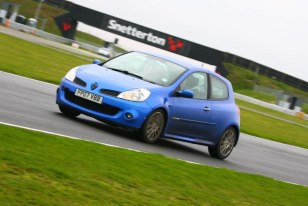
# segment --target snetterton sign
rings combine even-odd
[[[188,55],[190,48],[190,42],[186,41],[170,35],[139,25],[114,17],[106,15],[104,20],[102,24],[103,29],[122,36],[147,44],[166,50],[176,53],[184,55]]]
[[[156,44],[163,46],[167,45],[166,44],[166,40],[163,38],[158,37],[154,35],[150,32],[144,32],[139,30],[135,27],[129,26],[125,26],[118,23],[117,22],[116,20],[112,19],[110,19],[107,28],[130,36]]]

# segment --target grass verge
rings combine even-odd
[[[301,186],[284,183],[269,178],[206,166],[191,164],[181,161],[168,158],[161,155],[140,153],[101,145],[94,143],[68,139],[47,134],[1,125],[0,126],[0,205],[7,205],[130,205],[270,205],[306,205],[308,198],[308,188]]]
[[[236,99],[236,103],[238,106],[242,106],[247,107],[251,109],[271,115],[273,115],[277,117],[292,121],[296,123],[302,124],[303,125],[308,126],[308,121],[295,116],[289,115],[278,111],[255,104],[238,99]]]
[[[256,99],[258,99],[262,101],[274,104],[276,103],[276,97],[272,95],[262,93],[252,90],[241,90],[237,89],[235,92],[248,96],[252,97]]]
[[[302,147],[308,149],[308,129],[294,124],[289,123],[260,114],[241,108],[241,132],[252,135],[279,142],[297,146]]]
[[[103,46],[105,43],[105,41],[97,37],[87,33],[79,31],[78,30],[75,36],[75,39],[78,41],[86,43],[100,47],[104,47]]]
[[[302,111],[307,114],[308,114],[308,103],[304,103],[306,104],[303,104]]]
[[[39,45],[0,33],[0,54],[1,58],[0,63],[0,68],[1,70],[44,81],[58,84],[67,71],[76,66],[83,64],[89,64],[90,62],[72,55],[67,54]]]

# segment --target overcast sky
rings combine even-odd
[[[74,3],[136,23],[157,30],[207,46],[228,52],[247,58],[304,80],[308,82],[308,0],[189,0],[155,0],[151,1],[139,0],[71,0]],[[86,30],[96,34],[95,30],[81,26],[81,30]]]

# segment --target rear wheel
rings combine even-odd
[[[208,147],[208,150],[211,156],[220,159],[224,159],[228,157],[231,153],[235,144],[236,138],[236,133],[234,129],[235,128],[230,127],[224,132],[216,146],[212,147]]]
[[[140,134],[143,141],[148,143],[152,143],[156,142],[161,135],[163,131],[165,123],[165,116],[162,110],[157,110],[150,114],[149,116],[145,121],[140,131]]]
[[[70,109],[66,107],[60,106],[59,104],[59,110],[64,114],[67,116],[72,117],[77,117],[81,113],[75,110]]]

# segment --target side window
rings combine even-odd
[[[229,98],[228,97],[228,88],[226,84],[223,81],[216,77],[212,75],[210,75],[211,87],[211,99],[221,100]]]
[[[207,99],[207,93],[208,87],[207,74],[202,72],[197,72],[188,76],[180,85],[180,90],[186,90],[184,89],[191,90],[194,94],[193,98],[196,99]]]

